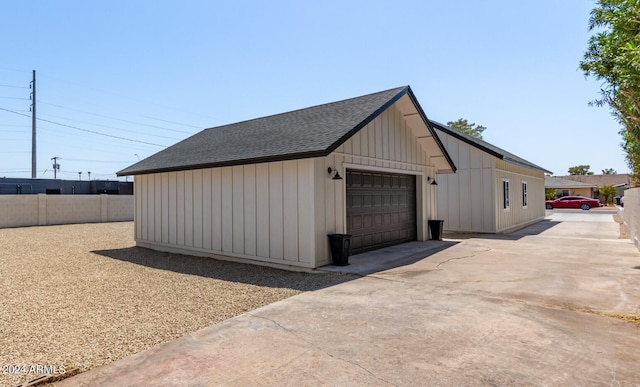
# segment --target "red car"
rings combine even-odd
[[[581,196],[566,196],[553,200],[545,200],[546,209],[561,208],[579,208],[583,210],[588,210],[591,208],[597,208],[601,206],[599,200]]]

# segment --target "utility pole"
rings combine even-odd
[[[56,156],[54,157],[52,157],[53,163],[54,179],[56,179],[57,175],[57,170],[61,169],[60,168],[60,166],[57,162],[57,160],[61,157]]]
[[[32,105],[31,103],[32,123],[32,171],[31,176],[34,180],[36,177],[36,72],[37,71],[33,70],[33,78],[30,86],[32,90],[31,95]]]

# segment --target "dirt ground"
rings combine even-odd
[[[0,386],[13,385],[37,378],[47,371],[54,373],[75,368],[84,371],[106,364],[210,325],[300,293],[321,288],[344,281],[348,276],[327,273],[315,274],[284,271],[270,268],[160,252],[134,247],[132,222],[87,224],[0,229],[2,248],[0,252],[0,333],[0,364],[3,368],[0,377]]]

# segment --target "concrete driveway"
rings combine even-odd
[[[208,385],[373,385],[377,386],[404,385],[638,385],[640,381],[640,326],[622,319],[640,313],[640,254],[629,240],[618,239],[619,227],[610,214],[587,212],[565,214],[572,220],[562,220],[564,213],[556,210],[544,221],[510,235],[490,235],[411,244],[399,254],[397,248],[353,258],[358,260],[377,259],[386,262],[384,271],[363,270],[367,275],[343,284],[295,296],[223,322],[117,362],[62,381],[60,386]],[[388,268],[396,258],[403,266]],[[430,256],[420,259],[420,249]],[[345,269],[354,272],[355,263]]]

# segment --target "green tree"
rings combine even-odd
[[[579,65],[586,76],[592,76],[599,80],[604,81],[601,90],[601,98],[592,103],[598,106],[609,105],[613,114],[621,124],[622,128],[619,132],[623,139],[622,146],[627,155],[627,162],[636,178],[640,172],[640,2],[636,0],[598,0],[596,8],[592,10],[589,25],[591,31],[598,31],[590,38],[587,51]]]
[[[545,188],[545,199],[547,200],[551,200],[555,199],[556,195],[556,190],[553,188]]]
[[[593,175],[594,173],[589,171],[590,167],[590,165],[577,165],[579,166],[574,166],[569,168],[568,171],[569,175]]]
[[[447,122],[447,126],[453,129],[477,138],[482,140],[482,133],[487,127],[473,123],[470,124],[466,119],[461,118],[455,121],[451,121]]]
[[[605,202],[608,203],[612,203],[613,201],[613,194],[614,196],[617,192],[617,191],[616,187],[609,185],[602,185],[598,190],[600,194],[601,195],[605,198]]]
[[[611,168],[607,168],[607,169],[602,170],[602,174],[617,174],[617,171],[615,169]]]

